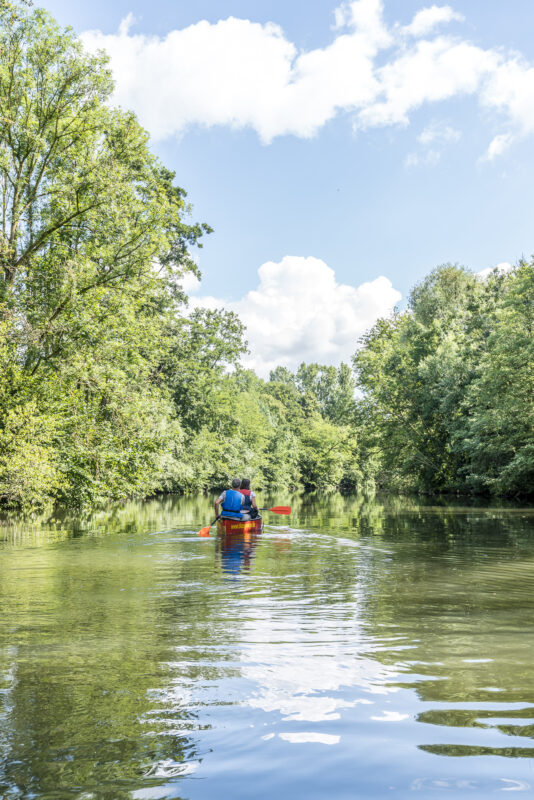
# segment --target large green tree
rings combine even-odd
[[[12,500],[42,500],[44,479],[38,464],[47,464],[45,474],[54,475],[49,494],[56,496],[60,485],[64,497],[81,501],[153,490],[161,478],[161,454],[175,439],[168,393],[156,371],[165,343],[166,320],[174,317],[184,300],[179,281],[185,271],[197,270],[188,252],[208,227],[187,223],[185,192],[173,184],[174,176],[149,151],[146,134],[132,114],[108,107],[112,82],[105,55],[87,55],[71,31],[62,31],[45,11],[4,3],[0,8],[0,185],[1,205],[0,248],[0,346],[15,378],[8,385],[3,380],[0,416],[0,494]],[[38,421],[10,434],[17,416]],[[33,450],[27,443],[33,429],[43,431]]]
[[[358,416],[365,458],[373,464],[378,483],[404,489],[481,491],[532,494],[534,462],[533,443],[534,393],[532,383],[532,269],[532,264],[524,264],[507,275],[496,272],[484,281],[464,269],[449,265],[441,266],[413,289],[407,311],[379,321],[365,337],[353,361],[363,395]]]
[[[503,493],[524,494],[534,492],[534,264],[523,263],[504,283],[495,277],[502,290],[501,300],[494,313],[494,323],[478,365],[476,376],[470,385],[464,401],[467,420],[463,436],[458,436],[467,464],[465,471],[468,484],[473,488]]]

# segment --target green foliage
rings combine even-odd
[[[52,445],[55,426],[55,421],[51,416],[39,413],[34,399],[13,407],[3,415],[0,431],[0,498],[7,507],[17,507],[28,511],[48,505],[52,499],[62,488],[61,477],[58,467],[58,456]]]
[[[39,412],[35,398],[30,397],[29,387],[25,382],[23,373],[16,361],[17,341],[9,321],[0,321],[0,501],[8,507],[18,507],[29,510],[47,505],[61,486],[57,452],[52,448],[56,423],[52,415]]]
[[[354,395],[355,389],[355,381],[348,365],[342,363],[339,368],[332,366],[323,366],[315,363],[309,364],[302,363],[296,374],[296,384],[302,394],[309,393],[317,400],[321,414],[328,419],[337,424],[345,424],[353,418],[355,405]]]
[[[58,498],[77,504],[90,504],[106,498],[149,493],[172,482],[184,437],[159,367],[168,348],[168,331],[186,301],[179,284],[185,271],[197,271],[188,250],[209,227],[183,222],[188,211],[183,190],[173,185],[174,174],[164,168],[148,150],[147,136],[132,115],[106,106],[113,86],[104,55],[88,56],[70,31],[62,31],[43,10],[32,11],[20,5],[0,15],[0,188],[3,212],[0,234],[0,355],[8,367],[1,382],[0,437],[2,464],[2,494],[10,503],[42,502]]]
[[[169,389],[180,417],[191,431],[198,432],[202,427],[216,424],[217,411],[213,401],[212,390],[229,368],[237,366],[242,353],[246,352],[246,344],[243,339],[244,327],[237,316],[230,311],[196,309],[190,315],[172,319],[166,331],[166,348],[161,368],[161,372]]]
[[[534,450],[533,317],[534,313],[533,264],[524,264],[507,275],[494,274],[483,282],[463,269],[447,265],[436,270],[411,293],[409,310],[388,320],[380,320],[363,340],[363,348],[354,356],[354,365],[364,397],[360,411],[360,428],[364,458],[374,459],[376,482],[398,488],[431,491],[454,490],[528,494],[533,492]]]
[[[360,475],[356,462],[356,433],[349,425],[337,425],[321,414],[317,398],[306,387],[297,388],[297,376],[288,370],[276,370],[271,377],[284,379],[263,381],[252,372],[238,368],[230,374],[221,374],[219,362],[205,371],[201,357],[196,377],[193,370],[197,362],[196,356],[191,365],[191,371],[184,386],[189,391],[180,395],[186,421],[186,442],[183,459],[190,460],[190,469],[181,474],[175,488],[209,489],[227,485],[232,476],[239,475],[251,478],[255,487],[282,488],[332,488],[358,485]],[[335,400],[324,393],[324,397],[332,406]],[[235,341],[230,351],[235,356],[237,343]],[[328,371],[328,367],[317,367],[321,371]],[[177,354],[175,350],[171,358],[176,359]]]
[[[355,454],[350,442],[356,434],[349,428],[343,428],[318,415],[313,415],[308,421],[302,433],[302,449],[300,461],[306,488],[310,489],[335,488],[341,486],[346,468]]]
[[[534,481],[534,265],[523,263],[510,277],[503,286],[502,298],[495,312],[493,328],[487,342],[487,346],[479,362],[476,376],[469,387],[465,401],[465,407],[469,414],[462,447],[466,455],[467,466],[466,473],[468,484],[477,489],[487,489],[501,493],[525,493],[533,491]]]

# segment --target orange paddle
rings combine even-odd
[[[210,529],[215,523],[219,518],[220,517],[216,517],[216,518],[210,525],[205,527],[200,530],[199,529],[198,535],[202,537],[209,537],[210,535]]]

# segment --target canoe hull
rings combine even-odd
[[[263,526],[263,521],[261,516],[253,520],[221,519],[218,520],[217,525],[217,529],[218,533],[227,535],[251,533],[261,533]]]

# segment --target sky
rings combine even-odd
[[[360,338],[378,317],[388,315],[396,304],[403,307],[413,285],[441,263],[459,263],[478,273],[515,263],[534,252],[534,36],[533,0],[459,0],[450,4],[408,0],[283,0],[82,0],[40,0],[62,25],[71,25],[89,50],[104,48],[110,56],[116,84],[114,103],[134,110],[151,135],[151,146],[187,191],[193,219],[208,222],[214,229],[199,254],[202,283],[186,279],[192,305],[234,309],[246,323],[250,352],[245,363],[264,377],[277,363],[295,369],[302,360],[336,364],[349,360]]]

